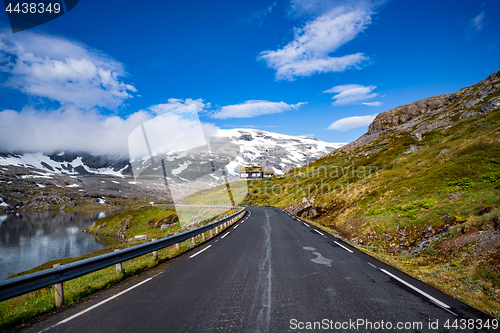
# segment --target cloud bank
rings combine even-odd
[[[332,130],[347,131],[356,128],[367,126],[376,118],[377,114],[372,115],[348,117],[340,119],[332,123],[327,129]]]
[[[336,106],[341,106],[351,104],[361,104],[371,106],[379,106],[383,103],[377,102],[367,102],[359,103],[365,100],[374,98],[380,95],[371,92],[377,87],[372,85],[368,86],[364,86],[356,84],[346,84],[342,85],[335,86],[327,90],[323,91],[323,93],[337,93],[331,98],[335,100],[332,104]]]
[[[133,129],[150,119],[151,115],[143,111],[136,112],[124,119],[117,116],[102,116],[96,110],[86,111],[75,108],[70,108],[65,110],[48,111],[38,111],[29,109],[19,112],[8,110],[0,112],[0,151],[29,151],[33,152],[40,151],[49,153],[63,151],[82,151],[97,154],[118,154],[124,156],[128,156],[127,140],[128,136]]]
[[[273,102],[262,100],[250,100],[240,104],[224,106],[219,109],[212,114],[213,118],[221,119],[236,118],[249,118],[261,115],[279,113],[290,110],[297,109],[302,105],[307,103],[288,104],[283,102]]]
[[[123,82],[120,78],[126,75],[123,65],[108,55],[98,50],[94,50],[83,44],[57,36],[30,32],[16,35],[0,31],[0,71],[7,73],[7,79],[2,85],[18,90],[27,95],[51,99],[57,101],[62,105],[70,105],[84,108],[93,107],[115,108],[122,104],[124,100],[132,97],[130,93],[137,91],[133,86]]]
[[[344,71],[349,68],[358,68],[370,58],[361,53],[338,56],[330,56],[331,53],[335,52],[343,45],[354,39],[360,33],[372,22],[374,3],[367,1],[353,1],[349,2],[306,0],[292,1],[292,11],[299,16],[310,15],[318,15],[303,26],[295,28],[294,40],[279,50],[267,50],[262,52],[257,59],[265,61],[268,66],[276,70],[276,80],[293,80],[297,77],[310,76],[317,73],[338,72]]]

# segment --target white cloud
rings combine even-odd
[[[92,49],[86,45],[57,36],[26,31],[21,34],[13,34],[5,32],[0,32],[0,71],[7,73],[8,78],[4,85],[18,90],[28,95],[51,99],[59,102],[63,105],[73,105],[79,107],[96,107],[117,108],[125,99],[133,97],[128,93],[137,91],[134,87],[121,81],[120,78],[126,74],[123,65],[106,54],[98,50]]]
[[[338,93],[331,98],[335,100],[332,104],[338,106],[352,104],[362,104],[372,106],[378,106],[382,104],[381,102],[359,103],[361,101],[374,98],[379,94],[371,92],[377,87],[372,85],[368,86],[364,86],[356,84],[347,84],[343,85],[335,86],[327,90],[323,91],[323,93]]]
[[[11,110],[0,111],[0,151],[47,152],[71,151],[76,152],[82,151],[97,154],[118,154],[127,157],[129,152],[128,144],[129,136],[134,129],[148,121],[157,118],[154,114],[143,110],[138,111],[125,118],[113,115],[103,116],[95,109],[85,111],[72,106],[49,111],[40,111],[27,108],[19,112]],[[207,123],[200,123],[197,118],[187,120],[181,113],[170,112],[162,114],[168,127],[177,131],[186,128],[186,124],[197,123],[202,129],[205,136],[209,136],[220,128],[213,124]],[[185,137],[195,137],[194,133],[185,132]],[[163,129],[163,137],[167,131]]]
[[[19,112],[10,110],[0,111],[0,151],[41,151],[45,152],[68,151],[83,151],[98,154],[120,154],[124,156],[128,154],[127,142],[129,133],[135,128],[152,117],[144,111],[139,111],[123,119],[117,116],[102,116],[96,110],[84,111],[70,106],[70,108],[50,111],[39,111],[28,109]]]
[[[307,103],[288,104],[283,102],[273,102],[262,100],[250,100],[243,103],[234,105],[223,106],[212,115],[213,118],[223,119],[234,118],[248,118],[257,116],[261,115],[279,113],[294,109],[298,109],[302,105]]]
[[[369,58],[362,53],[358,53],[336,57],[328,56],[343,45],[352,40],[370,24],[373,4],[366,2],[353,3],[347,6],[338,5],[337,1],[333,1],[334,6],[320,6],[318,1],[295,1],[295,6],[303,8],[294,10],[308,13],[327,9],[327,12],[306,23],[304,27],[295,29],[294,40],[282,48],[275,51],[269,50],[261,52],[258,58],[265,61],[268,66],[276,70],[276,80],[284,79],[291,80],[299,76],[309,76],[317,73],[336,72],[343,71],[351,67],[358,68]],[[296,4],[300,2],[300,6]]]
[[[372,115],[348,117],[340,119],[332,123],[327,129],[330,130],[336,130],[345,131],[356,128],[360,127],[367,126],[374,120],[377,114]]]
[[[380,106],[384,103],[380,102],[363,102],[359,104],[370,106]]]
[[[472,24],[473,28],[477,31],[479,31],[482,29],[483,25],[483,20],[485,16],[485,11],[482,11],[482,12],[472,19]]]
[[[154,105],[148,108],[148,111],[152,112],[156,114],[160,114],[178,109],[184,107],[191,105],[195,105],[197,112],[201,112],[207,108],[210,108],[210,103],[204,103],[204,100],[200,98],[195,100],[189,98],[184,100],[180,99],[170,98],[167,103]]]

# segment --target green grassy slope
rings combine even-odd
[[[366,135],[355,142],[325,157],[273,180],[249,182],[249,193],[243,205],[270,205],[283,208],[320,226],[332,230],[366,251],[449,293],[490,314],[500,317],[500,221],[500,109],[494,105],[486,112],[481,112],[481,107],[490,101],[495,102],[500,94],[499,78],[492,82],[483,82],[457,93],[457,99],[448,106],[421,116],[400,126],[389,126],[375,135]],[[411,133],[417,128],[444,122],[445,126],[427,126],[433,130],[425,131],[420,139]],[[475,103],[469,101],[481,92],[484,96]]]

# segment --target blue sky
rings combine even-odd
[[[200,110],[200,119],[221,128],[250,127],[291,135],[312,135],[327,142],[349,142],[362,135],[375,115],[400,105],[438,94],[454,92],[479,81],[499,69],[500,21],[494,18],[500,11],[499,1],[329,1],[307,0],[265,1],[151,1],[146,3],[124,0],[108,1],[82,0],[74,9],[61,17],[36,28],[14,34],[10,31],[6,12],[0,14],[0,131],[0,150],[84,149],[96,152],[125,151],[122,143],[129,132],[143,121],[179,106],[195,103]]]

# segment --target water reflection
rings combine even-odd
[[[103,238],[82,233],[83,229],[89,226],[99,217],[104,217],[106,213],[81,213],[50,212],[37,213],[32,212],[18,214],[0,215],[0,281],[12,274],[28,270],[50,260],[79,256],[94,251],[102,249],[110,245],[118,243],[117,239],[110,237]]]

